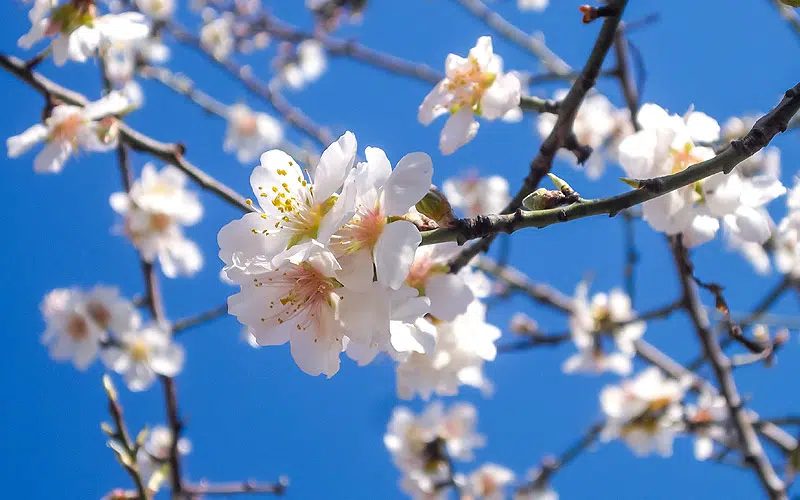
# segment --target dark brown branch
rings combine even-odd
[[[730,362],[720,347],[709,325],[709,321],[694,289],[691,277],[686,271],[692,267],[687,262],[686,250],[678,237],[672,240],[673,255],[681,284],[686,310],[693,324],[703,348],[704,352],[712,367],[721,393],[725,399],[746,462],[756,473],[765,491],[771,499],[788,499],[783,481],[777,476],[762,447],[748,413],[744,408],[735,383]]]
[[[637,120],[637,116],[639,107],[639,99],[638,90],[634,81],[629,62],[628,43],[625,34],[626,30],[624,24],[621,24],[615,35],[614,46],[617,63],[617,75],[630,116],[630,121],[636,131],[642,130]]]
[[[187,330],[226,315],[228,310],[227,303],[196,315],[175,321],[172,327],[173,334],[176,335]]]
[[[618,0],[614,6],[618,8],[617,15],[605,19],[593,48],[580,75],[573,84],[564,100],[560,103],[557,121],[551,133],[543,142],[538,153],[530,165],[529,172],[524,181],[522,188],[503,211],[502,214],[514,214],[521,206],[522,200],[535,190],[550,170],[556,153],[563,147],[569,138],[573,137],[572,128],[578,109],[588,91],[593,87],[600,72],[601,66],[611,46],[624,9],[628,0]],[[450,261],[451,272],[456,272],[466,265],[474,256],[487,250],[495,237],[497,231],[479,235],[484,238],[467,248]],[[463,4],[483,4],[478,1],[458,0]]]

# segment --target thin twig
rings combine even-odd
[[[272,494],[276,496],[282,496],[285,492],[289,482],[282,478],[278,483],[264,483],[252,481],[248,481],[239,483],[228,483],[214,484],[206,482],[201,482],[197,484],[188,484],[184,486],[185,493],[191,497],[201,497],[218,495],[225,496],[239,494]]]
[[[187,330],[226,315],[228,311],[227,303],[196,315],[175,321],[172,326],[172,331],[174,336]]]
[[[704,352],[712,367],[721,393],[724,397],[747,464],[755,471],[765,491],[771,499],[788,499],[783,481],[777,476],[762,447],[749,416],[745,410],[734,381],[730,362],[720,347],[709,325],[708,318],[700,303],[688,269],[686,251],[678,236],[672,240],[673,255],[681,284],[686,309],[703,347]]]

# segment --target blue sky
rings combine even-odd
[[[122,188],[113,155],[81,156],[57,176],[34,175],[31,154],[15,161],[1,158],[0,209],[4,213],[0,299],[4,305],[0,329],[10,343],[0,353],[0,392],[6,401],[0,414],[0,437],[4,460],[0,475],[7,498],[82,500],[98,498],[114,487],[129,487],[129,480],[106,447],[99,423],[108,419],[99,362],[84,373],[51,361],[38,339],[44,325],[37,308],[43,295],[54,287],[116,284],[129,296],[141,293],[142,282],[133,247],[110,232],[117,219],[107,203],[109,194]],[[186,477],[195,480],[275,479],[283,473],[291,478],[290,498],[402,498],[395,485],[399,477],[381,443],[387,420],[395,404],[393,363],[384,358],[363,369],[346,360],[333,379],[308,377],[295,366],[287,348],[252,349],[241,341],[236,320],[228,317],[181,335],[189,359],[176,383],[193,450],[184,462]],[[632,2],[625,18],[633,21],[655,11],[660,21],[630,35],[646,61],[647,79],[642,98],[682,114],[690,105],[719,119],[768,110],[800,74],[799,41],[765,1]],[[361,146],[381,146],[394,161],[409,151],[425,151],[433,157],[436,183],[469,168],[505,175],[516,190],[539,143],[531,116],[519,124],[485,123],[473,143],[446,158],[436,150],[441,121],[426,128],[416,123],[416,109],[429,86],[375,70],[346,59],[332,59],[329,72],[312,88],[286,97],[335,131],[354,130]],[[614,377],[564,376],[559,369],[571,346],[501,355],[486,368],[497,389],[494,398],[484,400],[475,390],[463,389],[460,398],[477,404],[480,428],[489,442],[466,472],[484,460],[503,464],[522,475],[545,455],[563,450],[600,415],[597,392]],[[565,499],[755,498],[759,492],[753,473],[693,461],[690,439],[679,439],[673,458],[635,459],[620,442],[596,447],[555,477],[554,486]],[[624,262],[623,221],[601,217],[515,234],[510,261],[531,275],[569,294],[585,275],[592,274],[594,291],[621,286]],[[451,1],[409,0],[402,2],[372,1],[362,25],[343,30],[371,47],[441,68],[447,52],[465,53],[480,35],[493,34]],[[148,81],[144,85],[148,104],[129,119],[134,126],[160,140],[185,142],[190,160],[245,195],[250,171],[221,150],[225,124]],[[177,319],[221,304],[232,290],[220,282],[215,233],[238,213],[203,192],[204,220],[187,232],[202,246],[207,264],[196,279],[163,280],[168,316]],[[600,26],[578,24],[577,2],[556,0],[544,14],[518,13],[512,1],[497,1],[494,6],[525,30],[546,32],[548,45],[575,68],[583,63]],[[718,240],[694,252],[699,276],[726,285],[726,296],[733,310],[747,310],[780,278],[756,276],[746,262]],[[796,391],[786,384],[800,376],[795,336],[772,370],[750,367],[737,372],[741,391],[764,416],[796,412]],[[640,254],[636,308],[646,310],[677,298],[678,286],[662,237],[641,223],[636,225]],[[192,76],[203,90],[228,103],[240,101],[265,110],[243,87],[192,53],[176,47],[170,67]],[[42,100],[13,77],[0,72],[0,96],[4,111],[0,137],[16,135],[39,118]],[[684,317],[649,325],[645,338],[682,362],[694,358],[700,346]],[[162,394],[157,387],[143,393],[121,392],[128,422],[133,429],[164,422]],[[23,58],[33,55],[16,48],[16,39],[28,29],[27,10],[19,1],[0,2],[0,48]],[[47,61],[40,70],[58,82],[96,98],[99,94],[98,68],[90,63],[57,69]],[[489,319],[504,329],[512,312],[525,310],[548,331],[564,330],[564,321],[520,298],[492,307]],[[618,167],[611,167],[601,181],[592,183],[561,162],[555,170],[587,198],[621,192]],[[505,58],[507,68],[538,70],[532,56],[495,37],[495,50]],[[792,183],[800,153],[797,133],[781,137],[784,183]],[[306,27],[311,21],[298,0],[274,2],[276,13]],[[600,81],[599,88],[621,107],[615,81]],[[796,314],[796,297],[786,296],[775,310]],[[257,72],[267,69],[267,58],[250,58]],[[134,153],[132,162],[137,170],[149,159]],[[781,199],[772,204],[776,217],[784,213]],[[539,95],[551,94],[558,84],[536,89]],[[196,24],[197,18],[181,13],[183,21]]]

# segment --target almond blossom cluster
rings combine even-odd
[[[445,64],[446,75],[425,98],[419,108],[418,119],[423,125],[428,125],[437,118],[445,114],[450,114],[440,135],[439,147],[442,153],[448,156],[472,140],[477,133],[479,126],[476,116],[491,120],[502,118],[508,113],[519,108],[521,85],[519,78],[514,73],[503,73],[503,62],[501,57],[493,52],[491,37],[485,36],[479,39],[466,58],[451,53],[447,57]]]
[[[29,14],[31,25],[30,31],[18,39],[18,45],[24,49],[29,49],[42,40],[49,40],[54,63],[58,66],[62,66],[69,60],[82,63],[95,56],[98,50],[114,45],[122,45],[143,40],[149,35],[149,29],[144,16],[140,13],[130,12],[115,14],[98,15],[96,6],[93,1],[82,0],[63,3],[59,0],[34,0],[34,4]]]
[[[129,98],[118,92],[112,92],[102,98],[83,107],[66,104],[60,104],[54,107],[43,123],[37,123],[18,135],[7,139],[7,151],[10,158],[19,157],[41,142],[45,143],[44,147],[34,159],[34,170],[39,173],[59,173],[63,168],[67,160],[81,150],[92,151],[108,151],[116,147],[118,139],[117,122],[114,116],[126,112],[132,104]]]
[[[516,476],[509,468],[493,463],[485,463],[470,473],[466,475],[455,470],[455,462],[468,462],[474,460],[474,451],[487,443],[485,437],[476,432],[477,416],[476,408],[468,403],[456,403],[447,410],[439,400],[431,403],[419,414],[415,414],[405,407],[398,407],[394,409],[384,437],[384,443],[395,465],[401,472],[400,488],[412,498],[423,500],[448,498],[447,493],[449,488],[455,486],[460,490],[464,498],[499,500],[505,498]],[[558,495],[544,484],[531,489],[521,487],[513,497],[517,500],[558,500]]]
[[[170,332],[162,325],[150,324],[142,325],[141,317],[131,302],[121,297],[116,287],[97,286],[88,291],[75,288],[53,290],[45,296],[41,306],[42,313],[47,325],[41,341],[49,348],[51,357],[58,361],[71,359],[74,366],[80,370],[86,370],[98,355],[109,369],[122,374],[129,388],[134,391],[146,390],[158,375],[174,376],[181,371],[184,357],[182,348],[171,341]]]
[[[195,193],[185,189],[187,176],[177,168],[172,166],[166,166],[158,172],[152,164],[146,164],[142,170],[140,179],[133,183],[129,192],[112,193],[110,203],[113,210],[124,217],[124,221],[119,231],[131,240],[145,261],[152,262],[158,261],[164,274],[171,278],[180,275],[192,275],[202,268],[203,260],[202,254],[197,244],[184,236],[183,227],[195,225],[203,215],[203,208]]]
[[[409,219],[415,216],[414,206],[428,193],[433,173],[431,159],[423,153],[410,153],[393,167],[383,150],[368,146],[364,152],[365,161],[356,162],[356,137],[348,131],[324,151],[311,175],[286,153],[277,149],[265,152],[250,178],[259,208],[222,228],[218,238],[226,278],[240,287],[240,292],[229,298],[229,310],[248,330],[248,334],[260,345],[290,344],[292,356],[303,372],[331,376],[338,372],[342,351],[363,367],[383,352],[398,362],[398,392],[408,399],[418,392],[427,397],[433,392],[452,395],[462,383],[488,390],[489,384],[482,377],[481,365],[495,356],[494,342],[501,332],[484,321],[485,309],[477,300],[488,295],[488,281],[468,268],[457,274],[448,273],[447,261],[459,249],[454,243],[420,247],[421,233]]]
[[[474,217],[478,215],[500,214],[510,201],[509,186],[508,182],[504,177],[496,175],[485,177],[478,177],[475,172],[468,172],[462,177],[446,179],[442,187],[447,200],[453,208],[461,211],[465,217]]]
[[[750,177],[744,176],[738,169],[729,174],[719,173],[643,203],[643,217],[653,229],[671,235],[682,234],[686,246],[696,246],[711,240],[719,229],[721,220],[726,231],[739,241],[761,244],[770,238],[770,219],[764,206],[787,191],[773,173],[768,172]],[[642,130],[625,138],[619,146],[619,160],[628,177],[644,179],[677,173],[695,164],[712,158],[715,154],[713,148],[704,144],[712,144],[720,139],[720,127],[714,119],[702,113],[690,110],[685,116],[671,115],[655,104],[644,104],[637,115]]]

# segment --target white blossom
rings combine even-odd
[[[122,375],[130,391],[143,391],[151,386],[157,375],[172,377],[176,376],[182,369],[184,361],[184,352],[181,346],[172,342],[169,330],[160,325],[152,324],[139,329],[132,329],[115,335],[111,343],[102,350],[101,358],[108,368]]]
[[[141,178],[133,184],[129,193],[119,192],[111,195],[110,202],[113,209],[125,218],[122,231],[129,238],[147,262],[154,262],[158,260],[165,275],[169,277],[194,274],[202,267],[203,257],[198,245],[184,236],[182,227],[195,225],[203,215],[203,208],[195,193],[186,190],[187,176],[174,166],[166,166],[157,172],[152,164],[146,164],[142,170]]]
[[[574,120],[573,131],[579,143],[591,147],[593,151],[583,168],[590,179],[597,179],[603,174],[605,167],[605,160],[602,153],[602,149],[612,136],[620,130],[620,115],[610,101],[602,94],[594,92],[587,96],[579,108]],[[544,139],[553,131],[558,115],[550,113],[543,113],[538,116],[537,127],[540,136]],[[553,99],[559,101],[563,100],[569,92],[565,89],[560,89],[554,93]],[[565,154],[559,151],[559,156],[563,155],[575,164],[575,157],[571,154]]]
[[[52,37],[51,46],[54,64],[61,67],[68,60],[85,62],[96,54],[99,49],[114,44],[131,43],[146,38],[150,31],[143,14],[131,12],[98,16],[94,4],[90,2],[59,4],[58,0],[36,0],[29,16],[32,26],[28,33],[19,38],[18,44],[21,48],[29,49],[41,40]]]
[[[729,417],[727,405],[725,399],[721,396],[702,391],[696,405],[686,405],[686,416],[688,421],[694,424],[695,439],[694,444],[694,455],[697,460],[706,460],[712,456],[714,441],[722,441],[726,434],[724,423]]]
[[[7,149],[9,158],[15,158],[23,154],[42,141],[46,144],[34,160],[34,171],[41,173],[57,173],[61,171],[68,158],[82,149],[89,151],[107,151],[116,147],[117,142],[116,121],[110,115],[122,113],[130,107],[130,101],[119,92],[111,92],[106,97],[82,107],[64,104],[54,107],[49,117],[41,124],[34,125],[19,135],[7,138]]]
[[[309,39],[301,42],[297,45],[295,57],[282,66],[280,70],[280,78],[287,85],[293,89],[298,90],[319,79],[325,71],[327,66],[327,61],[324,46],[317,40]]]
[[[712,158],[715,154],[712,148],[699,144],[712,143],[719,139],[720,127],[714,119],[702,113],[690,111],[684,116],[670,115],[656,104],[644,104],[636,117],[643,129],[624,139],[619,146],[619,161],[628,176],[639,179],[650,178],[677,173],[692,165]],[[702,186],[705,182],[701,181],[694,185],[686,186],[643,203],[643,217],[653,229],[671,235],[683,233],[684,243],[690,246],[702,244],[713,238],[719,228],[719,223],[703,200]]]
[[[588,296],[588,284],[583,282],[578,285],[573,303],[573,310],[569,320],[571,336],[579,352],[566,360],[562,369],[567,373],[578,372],[601,373],[609,370],[621,375],[630,374],[632,367],[631,360],[635,353],[634,342],[642,336],[646,327],[644,323],[630,321],[634,316],[629,298],[622,290],[614,289],[608,294],[602,293],[595,294],[589,303]],[[607,353],[602,347],[602,336],[609,336],[614,342],[618,352]]]
[[[549,0],[517,0],[517,5],[520,10],[531,10],[540,12],[544,10],[549,5]]]
[[[546,485],[542,486],[539,486],[514,493],[513,500],[558,500],[559,496],[555,490]]]
[[[456,395],[460,385],[474,386],[487,394],[493,390],[491,382],[486,379],[483,373],[483,363],[494,360],[497,352],[495,342],[501,335],[500,330],[485,321],[486,307],[476,299],[468,307],[465,312],[449,322],[434,319],[429,322],[436,330],[436,346],[432,352],[424,354],[413,352],[398,364],[396,370],[398,396],[403,399],[411,399],[417,393],[426,400],[434,393],[444,396]],[[418,322],[428,322],[423,319]]]
[[[655,451],[663,456],[671,456],[674,437],[683,429],[681,401],[684,393],[682,385],[677,381],[668,379],[654,366],[643,371],[635,379],[623,381],[620,385],[606,386],[600,394],[601,407],[607,419],[601,433],[601,439],[607,441],[617,438],[622,438],[636,455],[645,456]]]
[[[136,5],[140,11],[154,19],[159,20],[165,20],[171,17],[175,9],[176,5],[174,0],[135,0]]]
[[[507,468],[493,463],[487,463],[468,475],[466,482],[466,490],[472,499],[496,500],[502,500],[506,498],[503,489],[514,480],[514,473]]]
[[[139,326],[140,318],[131,302],[121,297],[116,287],[96,286],[88,292],[84,292],[76,288],[52,290],[43,300],[41,310],[47,325],[46,329],[42,337],[42,343],[49,347],[51,357],[56,360],[72,359],[74,366],[84,371],[96,356],[101,347],[101,343],[107,339],[109,332],[119,333]]]
[[[346,286],[361,292],[373,282],[373,274],[379,283],[394,290],[398,289],[407,278],[417,249],[421,241],[421,234],[414,224],[406,220],[390,221],[389,217],[402,217],[428,192],[433,174],[431,158],[425,153],[411,153],[403,157],[393,170],[386,155],[381,149],[369,147],[365,150],[366,162],[360,163],[352,173],[355,192],[354,216],[332,236],[331,247],[343,267],[336,277]]]
[[[169,473],[169,461],[173,439],[173,433],[168,427],[160,425],[149,429],[143,446],[138,450],[136,458],[143,481],[147,485],[163,481]],[[186,437],[181,437],[177,444],[177,450],[180,455],[187,455],[191,450],[191,443]]]
[[[474,138],[477,133],[479,125],[475,118],[476,115],[491,120],[502,118],[508,112],[519,106],[521,85],[517,76],[511,73],[502,73],[503,65],[501,57],[493,53],[491,37],[485,36],[479,38],[476,46],[471,49],[468,57],[464,58],[451,53],[446,57],[446,75],[425,98],[419,108],[418,119],[423,125],[428,125],[439,116],[449,113],[450,115],[441,133],[439,145],[443,154],[451,154]]]
[[[507,180],[500,176],[492,176],[481,178],[473,173],[469,173],[463,177],[447,179],[443,185],[443,191],[447,199],[453,208],[459,209],[465,216],[471,218],[479,215],[500,214],[510,201],[509,186]]]
[[[276,147],[283,141],[283,130],[279,121],[265,113],[254,112],[247,106],[243,104],[231,105],[228,111],[228,126],[223,149],[227,152],[236,152],[237,158],[241,163],[250,163],[260,156],[263,151],[267,149]]]
[[[234,48],[235,42],[232,30],[233,28],[231,19],[227,16],[221,16],[204,25],[200,32],[200,40],[202,47],[218,60],[223,60],[227,58]]]

